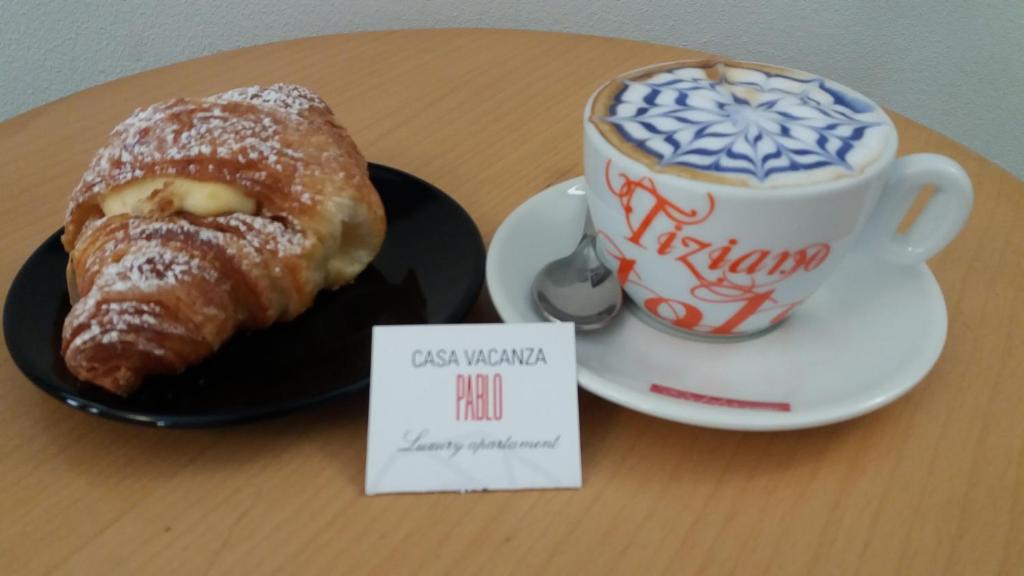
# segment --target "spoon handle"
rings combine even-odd
[[[592,238],[596,236],[596,229],[593,222],[590,212],[589,207],[585,203],[585,220],[583,232],[583,236]]]

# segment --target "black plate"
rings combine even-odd
[[[65,280],[66,254],[56,232],[30,256],[14,280],[5,303],[4,331],[8,348],[19,369],[40,388],[69,405],[105,417],[144,424],[173,427],[197,427],[236,422],[287,412],[344,395],[368,385],[372,326],[382,324],[450,323],[462,320],[476,301],[484,276],[485,249],[479,231],[467,213],[455,201],[430,184],[396,169],[370,164],[370,176],[383,201],[389,223],[386,238],[378,256],[353,284],[319,295],[313,306],[298,318],[260,330],[237,334],[212,356],[179,375],[148,378],[136,394],[124,399],[70,375],[59,352],[61,329],[70,305]]]

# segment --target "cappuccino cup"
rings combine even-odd
[[[960,232],[974,202],[971,184],[963,169],[951,159],[933,154],[916,154],[896,159],[898,139],[894,124],[878,104],[840,83],[799,70],[749,62],[713,59],[664,63],[623,74],[595,90],[584,111],[584,161],[588,205],[598,232],[598,257],[615,272],[628,298],[650,319],[678,333],[721,339],[751,337],[779,325],[816,291],[855,246],[898,264],[917,265],[940,251]],[[935,190],[907,232],[897,230],[916,197],[928,185]]]

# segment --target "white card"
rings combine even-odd
[[[507,490],[538,488],[580,488],[581,476],[574,326],[570,323],[537,323],[533,324],[489,324],[378,326],[373,329],[372,365],[365,493]]]

